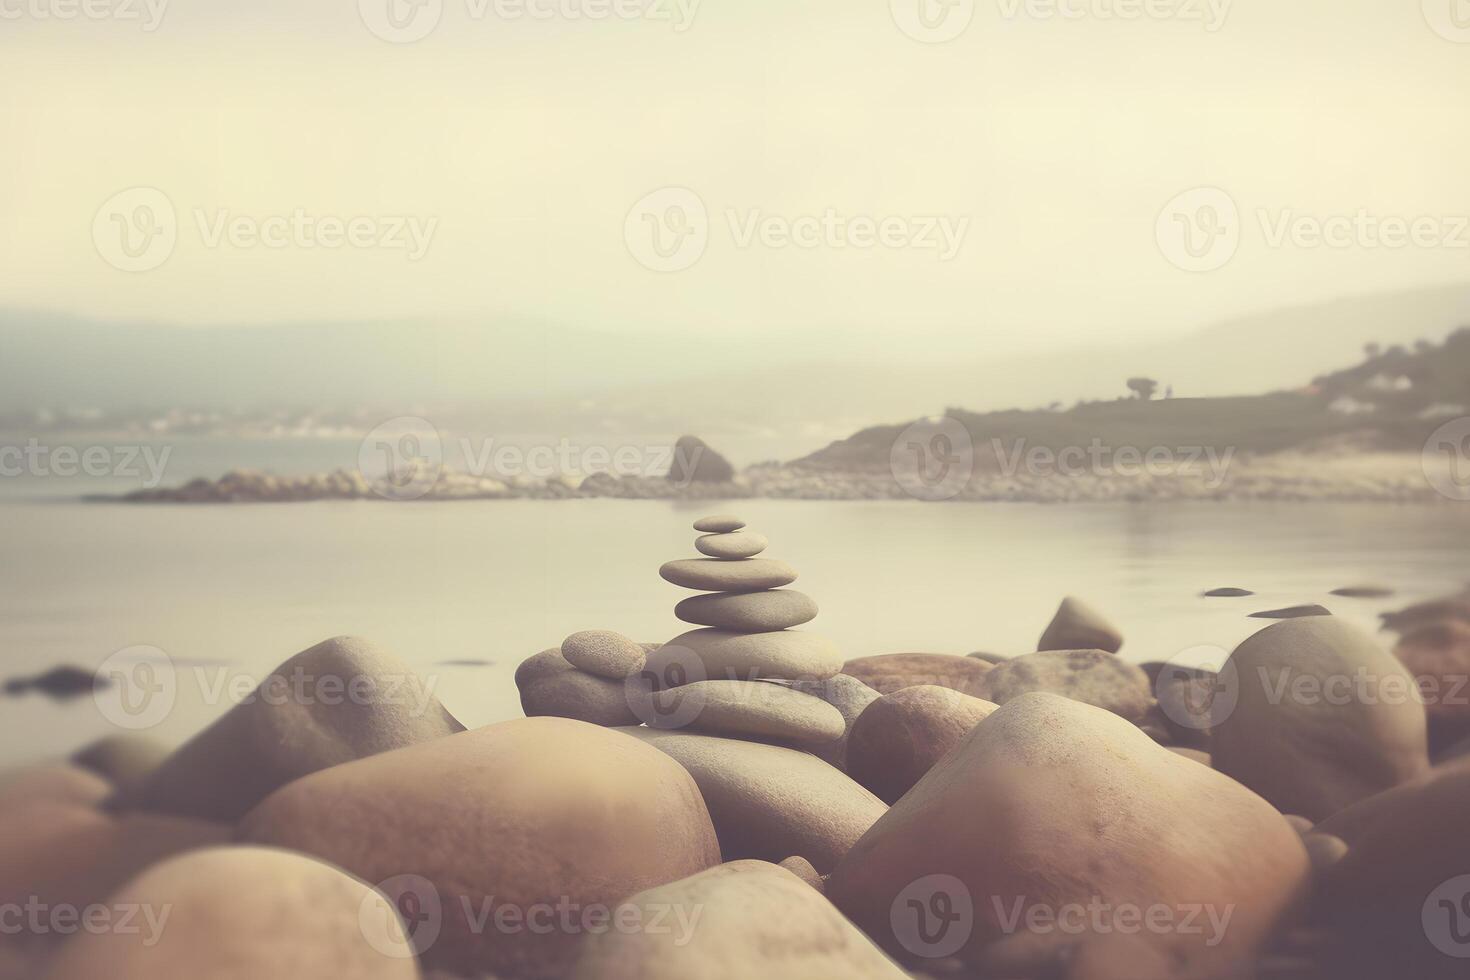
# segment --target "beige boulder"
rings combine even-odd
[[[702,535],[695,540],[696,550],[707,556],[718,559],[745,559],[754,557],[764,551],[769,543],[767,538],[760,533],[747,530],[711,533]]]
[[[615,731],[561,718],[516,719],[316,772],[279,790],[244,818],[239,829],[242,840],[297,850],[333,863],[372,883],[413,875],[416,887],[389,897],[423,907],[431,898],[443,911],[434,942],[419,950],[426,965],[469,973],[488,972],[535,978],[560,976],[575,953],[575,931],[535,929],[542,905],[563,901],[580,909],[614,903],[632,893],[694,873],[720,861],[720,852],[704,801],[691,775],[659,751]]]
[[[1115,654],[1124,642],[1120,631],[1101,614],[1078,598],[1069,596],[1064,599],[1038,642],[1038,651],[1096,649]]]
[[[671,584],[695,590],[721,592],[749,591],[779,588],[795,581],[799,575],[791,565],[779,560],[755,558],[735,561],[710,558],[697,559],[680,559],[667,562],[659,568],[659,575]]]
[[[905,688],[884,696],[870,705],[853,725],[848,748],[848,774],[890,805],[896,801],[996,708],[996,704],[932,684]]]
[[[684,622],[736,631],[762,632],[786,629],[804,624],[815,618],[818,612],[816,602],[805,594],[791,588],[750,592],[714,593],[692,596],[682,600],[675,606],[675,616]]]
[[[1132,725],[1109,712],[1069,699],[1040,693],[1024,695],[994,711],[892,807],[845,856],[828,880],[826,893],[842,911],[890,951],[925,957],[939,951],[975,964],[989,943],[1033,932],[1043,944],[1062,933],[1041,934],[1039,923],[1056,923],[1076,909],[1104,908],[1104,919],[1083,916],[1083,934],[1123,927],[1125,915],[1159,906],[1174,916],[1213,909],[1217,928],[1152,932],[1146,937],[1181,964],[1223,964],[1254,953],[1304,893],[1309,865],[1299,837],[1270,805],[1233,780],[1162,749]],[[943,932],[944,948],[936,951],[935,914],[955,927]],[[1217,921],[1232,909],[1227,927]]]
[[[1231,697],[1216,697],[1212,707],[1212,756],[1215,768],[1249,786],[1282,810],[1319,821],[1351,804],[1423,773],[1428,766],[1424,710],[1416,686],[1402,664],[1361,631],[1336,617],[1309,617],[1279,622],[1254,634],[1237,647],[1221,672],[1233,689]]]
[[[837,709],[844,719],[844,733],[837,741],[808,747],[808,751],[841,770],[846,770],[847,747],[853,725],[864,710],[881,695],[857,678],[845,673],[840,673],[821,680],[788,682],[768,681],[768,683],[786,683],[794,689],[820,698]]]
[[[0,811],[12,806],[42,802],[91,807],[100,806],[114,789],[110,783],[96,774],[78,766],[67,764],[43,764],[13,769],[0,775]]]
[[[316,771],[463,730],[411,667],[360,638],[336,637],[290,657],[238,705],[167,758],[133,794],[121,800],[122,806],[220,821],[233,821],[281,785]]]
[[[1441,750],[1470,735],[1470,623],[1454,619],[1446,619],[1416,627],[1402,636],[1394,652],[1418,684],[1425,703],[1431,750]]]
[[[50,967],[49,980],[167,980],[174,978],[219,978],[225,980],[319,980],[324,977],[350,977],[365,980],[412,980],[420,975],[399,918],[368,886],[337,869],[300,855],[264,848],[225,847],[196,851],[154,866],[109,898],[108,906],[141,909],[133,919],[137,931],[80,932],[66,943]]]
[[[642,689],[635,683],[613,680],[575,668],[557,648],[549,648],[523,661],[514,675],[522,707],[528,717],[547,716],[567,718],[607,727],[638,724],[641,719],[632,706]]]
[[[776,862],[796,853],[808,859],[819,872],[826,873],[887,809],[882,801],[843,773],[810,754],[786,747],[697,734],[635,728],[622,729],[670,756],[692,774],[709,808],[725,859],[751,858]]]
[[[758,681],[707,680],[676,687],[651,694],[655,709],[646,720],[651,727],[686,730],[711,734],[771,739],[801,744],[826,744],[842,737],[846,725],[839,711],[819,698],[784,686]]]
[[[821,635],[806,631],[790,630],[750,633],[705,628],[686,632],[674,638],[649,657],[647,667],[660,676],[668,675],[666,665],[671,661],[694,660],[689,665],[690,680],[753,680],[761,678],[800,679],[822,679],[842,671],[842,657],[833,643]],[[693,676],[697,671],[702,677]]]
[[[841,671],[856,678],[884,696],[907,687],[925,685],[939,686],[978,696],[982,678],[995,666],[987,661],[958,655],[925,653],[897,653],[870,656],[847,661]]]
[[[651,921],[655,915],[671,923],[668,929],[611,930],[586,937],[569,980],[730,980],[747,977],[768,980],[809,980],[813,978],[905,980],[905,974],[808,884],[781,867],[766,863],[731,874],[715,869],[631,896],[618,910],[631,921]]]
[[[71,759],[73,764],[97,774],[108,781],[123,798],[138,791],[146,780],[158,769],[171,753],[169,746],[148,736],[136,733],[128,733],[101,738],[75,753]]]
[[[997,665],[987,673],[975,692],[976,696],[996,704],[1004,704],[1025,694],[1039,692],[1055,694],[1106,709],[1136,723],[1142,720],[1155,702],[1147,675],[1143,670],[1102,650],[1051,650],[1025,655]]]

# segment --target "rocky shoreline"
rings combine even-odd
[[[1110,473],[1015,473],[976,471],[961,485],[930,489],[896,477],[892,471],[849,472],[799,464],[760,464],[718,480],[596,474],[585,477],[559,476],[542,479],[489,477],[445,470],[410,493],[350,470],[303,476],[281,476],[254,470],[235,470],[216,480],[197,479],[181,486],[141,490],[118,496],[88,498],[143,503],[281,503],[326,500],[411,500],[430,501],[540,499],[736,500],[757,498],[815,500],[920,500],[986,502],[1073,503],[1173,501],[1310,501],[1440,503],[1447,499],[1426,477],[1420,454],[1327,455],[1278,453],[1236,457],[1221,475],[1196,467],[1177,467],[1129,475]]]
[[[666,643],[639,643],[608,629],[583,630],[523,662],[515,677],[526,717],[467,731],[407,664],[364,640],[339,636],[292,656],[227,713],[176,751],[124,730],[61,762],[0,774],[0,979],[149,980],[214,976],[284,980],[338,975],[371,980],[719,980],[726,977],[990,980],[1451,980],[1470,956],[1461,910],[1470,906],[1470,704],[1452,684],[1470,672],[1470,592],[1384,615],[1403,638],[1394,653],[1333,615],[1299,615],[1265,627],[1212,667],[1122,661],[1123,636],[1103,614],[1074,597],[1063,601],[1032,652],[1018,656],[897,653],[845,661],[831,643],[802,628],[818,614],[814,599],[789,588],[799,574],[737,517],[698,520],[697,556],[671,559],[658,574],[689,594],[674,609],[693,629]],[[97,694],[103,714],[130,729],[161,677]],[[1196,601],[1217,603],[1247,591],[1217,588]]]

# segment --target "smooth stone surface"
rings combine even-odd
[[[761,553],[768,547],[769,541],[763,534],[750,531],[738,531],[726,533],[706,534],[695,539],[695,549],[707,556],[718,559],[742,559],[751,558]]]
[[[843,662],[840,652],[830,640],[813,632],[789,630],[755,633],[742,633],[706,628],[687,632],[674,638],[649,657],[648,667],[663,676],[668,673],[664,667],[671,660],[687,661],[693,659],[687,666],[702,669],[704,676],[689,679],[750,680],[759,678],[820,679],[842,672]]]
[[[464,730],[410,666],[358,637],[338,637],[322,642],[288,659],[260,684],[252,695],[168,757],[135,794],[121,801],[124,806],[220,821],[233,821],[278,787],[318,770]]]
[[[709,533],[726,533],[738,531],[746,527],[746,522],[741,518],[731,515],[714,515],[699,519],[693,523],[693,530]]]
[[[1201,594],[1204,597],[1243,597],[1256,594],[1250,590],[1234,587],[1223,587],[1209,590]]]
[[[1464,816],[1470,813],[1470,768],[1452,767],[1413,787],[1403,787],[1373,799],[1370,817],[1348,840],[1349,849],[1323,877],[1316,901],[1343,940],[1343,966],[1363,970],[1362,976],[1412,978],[1416,980],[1463,979],[1469,959],[1447,955],[1444,950],[1466,952],[1466,884],[1459,876],[1470,875],[1470,834],[1466,834]],[[1323,823],[1317,831],[1338,834],[1336,826],[1346,813]]]
[[[1394,590],[1384,586],[1372,584],[1359,584],[1335,589],[1330,592],[1331,595],[1352,598],[1384,598],[1394,595]]]
[[[1064,599],[1038,642],[1038,651],[1093,649],[1116,653],[1123,643],[1122,633],[1100,613],[1076,597],[1069,596]]]
[[[926,685],[906,688],[880,698],[866,709],[855,724],[849,739],[848,774],[890,805],[898,799],[998,706],[945,687]]]
[[[0,775],[0,811],[11,806],[41,802],[70,804],[86,807],[98,807],[113,791],[113,786],[97,774],[75,765],[55,763],[15,768]]]
[[[1328,616],[1287,620],[1262,629],[1239,645],[1222,671],[1233,677],[1234,698],[1217,698],[1212,717],[1212,752],[1215,768],[1255,790],[1283,811],[1319,821],[1363,798],[1415,777],[1428,769],[1425,714],[1413,680],[1403,666],[1368,635],[1338,618]]]
[[[1348,846],[1342,839],[1332,835],[1318,832],[1309,832],[1301,836],[1307,851],[1314,875],[1321,877],[1348,853]]]
[[[1229,696],[1228,689],[1217,672],[1208,669],[1187,667],[1169,663],[1150,663],[1139,666],[1150,679],[1158,709],[1150,714],[1162,727],[1167,736],[1167,744],[1208,750],[1211,733],[1210,728],[1215,696]]]
[[[747,736],[801,743],[829,743],[843,736],[845,724],[840,712],[819,698],[778,685],[755,681],[705,680],[654,693],[653,699],[657,709],[647,721],[653,727],[738,737]]]
[[[1463,738],[1470,737],[1470,625],[1451,618],[1413,628],[1402,637],[1393,652],[1417,681],[1425,701],[1431,752],[1437,759],[1448,748]]]
[[[797,572],[787,562],[771,559],[752,559],[733,561],[706,558],[702,559],[680,559],[665,563],[659,570],[660,576],[674,585],[691,589],[722,592],[751,591],[779,588],[790,584],[798,578]]]
[[[1470,587],[1459,595],[1452,595],[1414,604],[1404,609],[1379,614],[1385,628],[1405,634],[1419,626],[1446,620],[1458,620],[1470,624]]]
[[[1148,677],[1142,669],[1101,650],[1052,650],[1025,655],[995,666],[983,679],[975,695],[996,704],[1004,704],[1027,693],[1047,692],[1103,708],[1136,723],[1144,718],[1154,700]]]
[[[108,781],[124,797],[138,791],[142,785],[163,763],[172,751],[162,742],[142,734],[128,733],[101,738],[75,753],[70,760],[76,765],[95,773]]]
[[[826,874],[886,809],[882,801],[841,772],[812,755],[790,748],[703,735],[635,728],[621,730],[652,745],[682,765],[692,775],[708,805],[725,859],[756,858],[775,862],[796,853],[808,859],[818,871]]]
[[[753,864],[733,873],[715,869],[629,897],[622,905],[636,910],[636,921],[670,918],[666,910],[699,911],[698,923],[688,930],[607,931],[587,936],[569,980],[732,980],[748,978],[763,980],[848,980],[906,980],[906,975],[809,885],[777,864]]]
[[[841,671],[858,679],[883,695],[912,686],[935,685],[974,695],[980,689],[982,678],[995,666],[986,661],[958,655],[921,653],[897,653],[870,656],[847,661]]]
[[[370,980],[412,980],[420,975],[414,960],[391,954],[406,945],[403,923],[386,905],[380,915],[362,915],[365,904],[380,902],[369,886],[326,864],[270,848],[212,848],[184,855],[153,867],[110,898],[110,905],[170,911],[161,933],[152,935],[144,922],[136,935],[113,930],[98,935],[80,931],[57,955],[49,980],[170,980],[174,978],[220,978],[224,980],[318,980],[327,976]]]
[[[787,870],[820,893],[824,890],[824,884],[820,875],[809,861],[803,857],[797,856],[791,856],[779,862],[778,866]]]
[[[865,708],[881,696],[878,692],[856,678],[843,672],[822,680],[786,682],[794,689],[820,698],[837,709],[843,717],[845,726],[843,736],[835,742],[807,747],[813,754],[841,770],[846,770],[847,747],[853,725]]]
[[[568,663],[581,670],[598,676],[620,681],[641,671],[646,660],[646,652],[643,646],[621,634],[606,630],[588,630],[575,633],[563,640],[559,651]]]
[[[888,950],[901,954],[917,937],[893,911],[916,882],[939,873],[957,878],[918,896],[920,907],[942,887],[969,892],[975,919],[968,939],[954,954],[974,964],[987,944],[1017,932],[1001,918],[1017,908],[1024,924],[1027,909],[1100,903],[1112,909],[1197,906],[1235,909],[1227,930],[1217,938],[1209,929],[1144,936],[1165,953],[1193,966],[1221,966],[1255,953],[1307,889],[1308,861],[1299,837],[1270,805],[1233,780],[1159,747],[1132,725],[1108,711],[1049,694],[1027,694],[997,709],[880,818],[839,864],[827,882],[827,897]]]
[[[1213,769],[1213,762],[1209,753],[1201,750],[1175,746],[1168,746],[1167,750],[1175,754]]]
[[[691,874],[719,862],[720,853],[703,799],[690,774],[664,755],[616,731],[562,718],[530,718],[495,724],[316,773],[278,791],[248,815],[239,826],[241,839],[299,850],[331,862],[372,883],[410,873],[431,882],[444,909],[438,940],[422,954],[425,964],[475,974],[486,972],[521,977],[560,976],[574,957],[578,934],[475,928],[468,914],[489,902],[527,909],[536,903],[613,904],[629,894]]]
[[[1309,617],[1332,616],[1331,611],[1318,604],[1308,604],[1257,612],[1249,614],[1249,618],[1272,619],[1280,620]]]
[[[0,811],[0,905],[34,900],[49,907],[69,906],[80,909],[103,901],[115,890],[150,865],[184,851],[225,843],[231,838],[231,826],[155,814],[132,814],[114,817],[91,808],[65,803],[40,802]],[[29,935],[24,922],[19,936],[0,930],[0,945],[30,941],[51,945],[61,940],[56,934]]]
[[[559,649],[551,648],[529,658],[518,667],[515,677],[522,707],[527,717],[549,716],[567,718],[607,727],[638,724],[641,720],[630,703],[628,688],[623,681],[616,681],[579,670],[567,661]]]
[[[818,612],[816,602],[805,594],[794,590],[782,589],[768,591],[721,593],[692,596],[680,601],[674,609],[675,616],[686,623],[744,632],[765,632],[786,629],[804,624],[815,618]]]

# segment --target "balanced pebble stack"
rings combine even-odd
[[[707,592],[681,600],[674,609],[677,618],[700,627],[674,638],[648,657],[646,673],[653,683],[652,709],[643,720],[651,726],[812,747],[830,743],[843,736],[846,722],[838,709],[820,698],[779,682],[824,680],[840,672],[844,661],[836,646],[818,634],[794,629],[817,616],[817,604],[803,592],[787,588],[798,576],[786,562],[760,557],[769,541],[735,516],[704,517],[692,525],[701,533],[694,546],[705,558],[673,560],[660,567],[660,576],[674,585]]]

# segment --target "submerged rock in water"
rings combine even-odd
[[[1309,604],[1257,612],[1249,614],[1249,618],[1272,619],[1280,620],[1311,617],[1332,616],[1331,611],[1318,604]]]
[[[1121,647],[1123,640],[1121,632],[1100,613],[1077,598],[1069,596],[1064,599],[1038,642],[1037,651],[1098,649],[1115,654]]]
[[[1352,598],[1384,598],[1394,595],[1394,590],[1385,586],[1370,584],[1359,584],[1335,589],[1330,592],[1331,595]]]
[[[68,665],[60,666],[30,678],[13,678],[6,681],[4,688],[5,693],[14,696],[34,692],[59,700],[67,700],[93,693],[96,689],[110,686],[110,680],[95,675],[92,671]]]
[[[171,754],[170,746],[138,732],[104,737],[90,744],[72,755],[72,763],[106,778],[116,789],[121,799],[138,791]]]
[[[1236,587],[1223,587],[1209,590],[1201,594],[1204,597],[1243,597],[1255,595],[1252,591]]]

